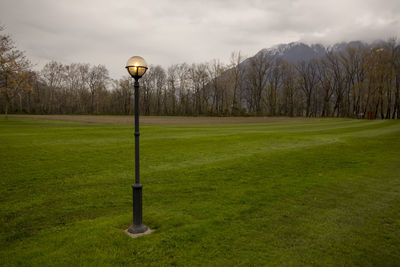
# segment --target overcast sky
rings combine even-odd
[[[167,66],[176,63],[202,62],[219,59],[227,64],[231,51],[240,51],[247,56],[252,56],[259,50],[278,44],[296,41],[313,42],[329,44],[341,41],[387,39],[394,36],[400,37],[400,0],[282,0],[248,1],[224,0],[178,0],[174,1],[158,0],[100,0],[94,1],[74,0],[0,0],[0,22],[12,36],[20,49],[24,50],[38,69],[51,60],[67,63],[78,62],[96,64],[104,64],[110,71],[112,78],[119,78],[126,73],[124,67],[128,58],[133,55],[142,55],[149,64]]]

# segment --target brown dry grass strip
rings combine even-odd
[[[301,121],[308,120],[312,120],[314,119],[282,117],[194,117],[172,116],[140,116],[140,123],[143,125],[196,125],[219,124],[265,123]],[[129,124],[134,124],[134,116],[92,115],[9,115],[10,118],[30,118],[48,120],[54,120],[69,121],[93,123],[106,123]]]

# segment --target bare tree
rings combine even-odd
[[[40,100],[41,105],[40,109],[47,113],[56,113],[58,110],[58,106],[59,104],[57,100],[60,92],[63,80],[64,71],[64,67],[62,64],[55,61],[51,61],[46,64],[41,71],[40,75],[44,82],[46,86],[46,88],[37,87],[36,93]]]
[[[230,60],[230,64],[231,72],[230,70],[231,78],[231,82],[233,89],[233,96],[231,109],[233,115],[240,115],[242,109],[243,85],[244,74],[243,67],[241,67],[241,64],[243,60],[243,58],[240,52],[233,52],[232,51]]]
[[[110,78],[109,77],[109,73],[107,69],[104,65],[100,65],[96,66],[92,66],[89,71],[87,77],[88,83],[91,96],[91,111],[92,115],[94,113],[98,114],[99,112],[99,93],[101,90],[105,90],[105,89]],[[96,106],[95,110],[94,108],[94,103]]]
[[[167,86],[168,98],[167,96],[168,102],[168,109],[167,114],[171,115],[172,114],[176,114],[177,112],[176,105],[177,101],[176,100],[176,92],[177,84],[179,79],[177,71],[177,64],[170,66],[167,71]]]
[[[261,52],[257,54],[257,55],[250,59],[248,70],[246,73],[247,86],[247,90],[248,94],[247,98],[249,110],[259,115],[263,114],[262,103],[262,98],[267,86],[267,76],[273,63],[273,59],[266,53]]]
[[[16,49],[12,40],[10,36],[5,34],[1,34],[0,37],[0,94],[4,97],[5,101],[5,117],[7,118],[10,101],[14,99],[18,94],[19,98],[19,102],[20,112],[22,111],[22,102],[21,97],[22,91],[28,91],[32,90],[31,78],[31,74],[30,70],[31,64],[29,60],[25,57],[24,53]],[[0,32],[4,30],[3,28],[0,28]]]
[[[311,102],[315,92],[318,80],[317,71],[317,62],[316,60],[312,60],[308,62],[303,61],[296,65],[296,68],[299,74],[300,86],[300,88],[304,94],[306,99],[306,111],[305,115],[308,117],[312,115],[313,115],[311,111]],[[315,112],[314,115],[316,115]]]
[[[295,114],[297,93],[298,91],[296,87],[296,71],[293,63],[283,62],[282,65],[282,81],[283,93],[282,91],[283,96],[282,105],[284,114],[293,117]]]
[[[225,72],[226,68],[219,60],[213,60],[208,66],[208,74],[210,78],[210,86],[212,94],[211,113],[214,114],[222,114],[223,110],[224,99],[223,84],[223,80],[222,74]]]
[[[270,115],[274,116],[277,114],[278,102],[278,92],[282,79],[282,64],[283,64],[282,60],[275,60],[268,75],[268,80],[269,82],[267,88],[266,94],[267,98],[266,97],[267,101],[266,105],[268,106],[269,112]]]

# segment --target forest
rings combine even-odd
[[[310,117],[334,117],[396,119],[400,119],[400,44],[393,38],[377,45],[348,46],[342,50],[328,49],[325,56],[308,61],[288,62],[265,53],[258,53],[253,57],[246,59],[238,52],[232,52],[229,63],[222,63],[219,59],[204,63],[185,63],[172,65],[165,69],[158,65],[152,65],[140,81],[140,113],[144,115],[215,116],[287,116]],[[49,62],[39,71],[33,70],[32,64],[23,51],[18,50],[10,35],[0,33],[0,112],[6,114],[97,114],[133,114],[133,80],[128,75],[118,80],[111,78],[106,66],[83,63],[62,64],[56,61]]]

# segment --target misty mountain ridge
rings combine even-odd
[[[347,46],[358,47],[362,47],[360,46],[369,47],[385,44],[387,42],[380,40],[376,40],[376,41],[369,43],[361,41],[342,42],[327,46],[318,43],[309,45],[305,43],[301,42],[293,42],[285,44],[281,44],[273,46],[269,48],[265,48],[259,51],[255,56],[259,55],[260,53],[269,55],[276,58],[280,58],[286,61],[296,63],[302,61],[308,61],[314,58],[320,58],[324,56],[328,51],[340,51],[345,50]]]

